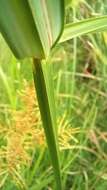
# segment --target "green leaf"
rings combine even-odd
[[[64,0],[0,0],[0,30],[12,50],[17,58],[35,57],[36,63],[34,60],[34,79],[36,86],[36,88],[41,115],[45,131],[47,141],[51,158],[56,180],[57,184],[57,190],[61,190],[61,181],[59,161],[58,147],[57,140],[57,136],[55,128],[56,127],[55,108],[53,95],[53,91],[50,73],[46,64],[41,63],[41,59],[43,59],[47,57],[51,49],[59,39],[63,29],[64,21]]]
[[[8,44],[17,58],[22,58],[26,57],[35,56],[41,58],[45,57],[44,56],[42,45],[37,31],[35,25],[29,6],[27,0],[0,0],[0,30]]]
[[[64,21],[64,1],[62,0],[56,0],[52,1],[48,0],[0,0],[0,30],[7,42],[13,52],[17,58],[32,57],[36,57],[42,59],[46,57],[49,53],[51,47],[52,47],[59,37],[61,33],[63,27]]]
[[[102,31],[107,30],[107,16],[101,16],[99,17],[87,19],[73,23],[72,23],[65,25],[65,27],[63,33],[59,42],[59,43],[64,42],[71,39],[75,37],[77,37],[84,34],[88,34],[89,33]]]
[[[28,0],[35,22],[37,29],[38,32],[42,43],[45,54],[48,55],[51,47],[52,47],[57,40],[61,34],[63,28],[64,22],[64,1],[62,0]]]

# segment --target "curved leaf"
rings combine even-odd
[[[53,1],[47,0],[0,0],[0,30],[7,42],[10,47],[17,58],[32,57],[36,57],[40,59],[42,59],[46,57],[49,53],[50,49],[54,44],[59,37],[61,33],[63,27],[64,21],[64,0],[55,0]]]
[[[32,15],[30,11],[29,4],[28,6],[27,0],[0,0],[0,30],[7,42],[10,47],[17,58],[21,58],[33,56],[40,57],[38,58],[44,57],[43,49],[37,32],[34,21]]]

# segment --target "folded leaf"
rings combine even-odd
[[[64,21],[64,4],[63,0],[56,0],[52,1],[48,0],[0,0],[0,30],[11,49],[17,58],[31,57],[35,57],[41,59],[45,58],[49,53],[50,49],[54,44],[61,33]]]
[[[42,43],[45,54],[48,55],[49,53],[50,48],[52,47],[60,35],[63,28],[64,20],[64,1],[62,0],[28,0],[35,22],[40,38]]]
[[[38,58],[44,57],[43,49],[41,44],[39,36],[37,31],[35,25],[29,6],[27,0],[0,0],[0,30],[7,42],[10,47],[17,58],[21,58],[33,56],[40,57]]]

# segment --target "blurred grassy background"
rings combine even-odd
[[[53,77],[55,89],[57,112],[57,117],[59,136],[59,140],[61,152],[61,162],[63,182],[63,190],[107,190],[107,104],[107,33],[103,32],[74,39],[59,46],[59,44],[51,55],[51,64],[53,64]],[[34,91],[32,73],[32,64],[30,59],[22,61],[16,60],[12,54],[1,36],[0,37],[0,189],[5,190],[16,190],[20,189],[29,190],[54,190],[54,183],[52,170],[48,154],[37,103]],[[79,1],[74,1],[66,8],[66,23],[80,19],[86,18],[97,15],[107,14],[107,0],[91,0],[93,1],[77,0]]]

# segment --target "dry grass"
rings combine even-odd
[[[0,151],[1,161],[0,159],[1,166],[4,165],[0,168],[0,172],[2,175],[4,180],[4,174],[10,176],[21,186],[25,185],[22,179],[20,174],[21,172],[21,167],[30,165],[32,156],[31,156],[36,147],[40,148],[44,146],[46,147],[46,145],[44,133],[43,129],[41,126],[41,122],[40,115],[36,98],[35,97],[35,90],[33,85],[28,85],[26,82],[25,85],[24,91],[20,92],[20,99],[22,104],[23,109],[17,110],[12,110],[11,113],[12,119],[11,124],[9,127],[0,125],[0,134],[3,135],[6,143],[5,147],[4,145],[0,147]],[[64,114],[64,117],[59,119],[58,125],[60,125],[59,128],[60,128],[59,133],[59,140],[60,148],[62,149],[71,145],[71,142],[78,143],[77,138],[76,140],[75,134],[79,132],[79,128],[75,129],[73,129],[70,125],[66,123],[66,117]],[[2,187],[3,183],[1,183]]]

